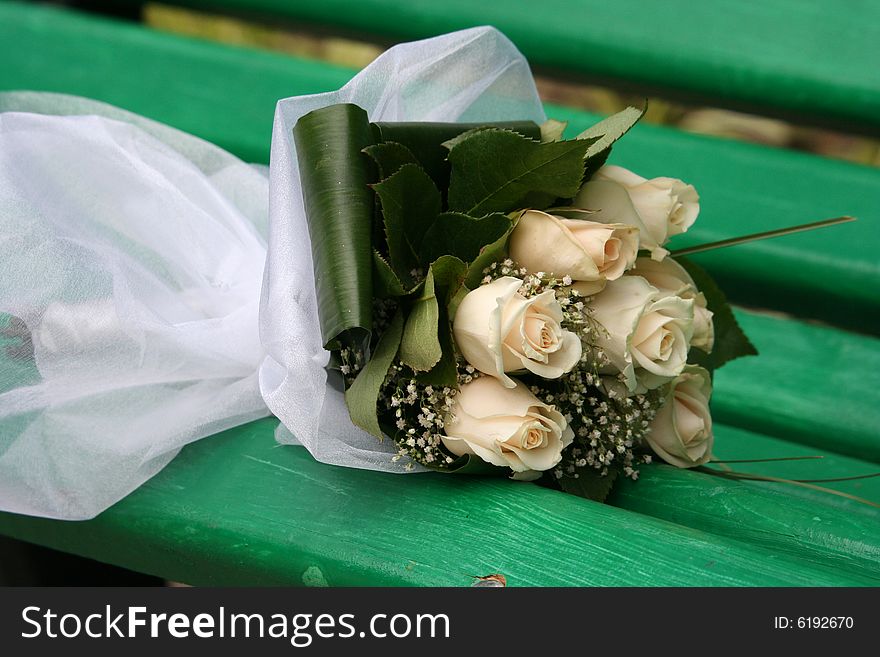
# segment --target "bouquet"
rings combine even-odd
[[[270,171],[248,165],[211,144],[139,116],[87,99],[27,92],[0,94],[0,150],[10,155],[0,168],[0,263],[0,510],[65,519],[92,518],[155,475],[188,443],[272,413],[279,418],[278,442],[301,444],[323,463],[395,472],[489,473],[536,481],[594,499],[604,499],[618,477],[637,477],[639,466],[656,456],[678,467],[702,467],[711,459],[713,439],[709,406],[712,371],[732,358],[754,352],[711,277],[681,256],[691,252],[811,227],[799,227],[676,251],[671,240],[697,220],[699,199],[693,187],[672,178],[644,179],[611,163],[610,149],[644,113],[632,107],[565,141],[561,122],[547,121],[526,60],[505,37],[492,28],[477,28],[393,47],[336,93],[281,99],[276,110]]]
[[[392,440],[397,450],[392,460],[449,473],[498,473],[522,480],[535,480],[581,496],[603,501],[618,476],[637,478],[639,465],[656,457],[683,469],[703,465],[711,458],[713,438],[709,405],[712,371],[731,359],[756,352],[737,324],[722,293],[705,271],[666,249],[671,238],[688,230],[698,218],[699,198],[694,187],[674,178],[647,179],[607,162],[612,147],[644,114],[632,106],[568,140],[561,139],[565,125],[554,121],[487,124],[423,123],[370,123],[364,110],[354,104],[337,104],[308,113],[295,124],[294,135],[313,258],[322,339],[345,385],[345,401],[353,423],[380,440]]]
[[[637,478],[640,465],[658,458],[676,467],[705,469],[712,458],[713,436],[709,404],[714,370],[737,357],[756,353],[713,279],[684,255],[847,221],[846,217],[674,250],[674,238],[692,227],[700,211],[695,187],[674,178],[647,179],[612,163],[611,148],[641,119],[645,109],[629,108],[566,140],[564,124],[545,117],[527,62],[505,37],[492,28],[477,28],[392,48],[338,92],[281,100],[276,111],[270,182],[274,191],[261,315],[263,343],[269,353],[260,371],[262,397],[280,421],[278,441],[304,445],[318,461],[393,472],[480,473],[534,481],[595,500],[604,500],[619,477]],[[757,475],[724,471],[725,476],[760,479]]]

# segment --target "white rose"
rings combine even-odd
[[[594,211],[593,219],[605,223],[627,223],[639,227],[641,247],[650,251],[654,259],[662,260],[668,252],[663,247],[670,237],[685,232],[695,221],[699,212],[699,197],[694,187],[678,179],[663,177],[648,180],[622,167],[607,165],[599,169],[589,182],[584,184],[574,200],[574,206]]]
[[[561,278],[569,275],[575,282],[574,287],[585,297],[602,290],[606,280],[615,280],[633,265],[638,251],[638,229],[631,225],[602,223],[577,219],[567,219],[536,210],[528,210],[522,214],[509,242],[509,253],[511,258],[532,273],[542,272]]]
[[[467,294],[459,305],[454,317],[453,332],[456,344],[467,362],[483,373],[496,377],[508,388],[513,388],[515,383],[506,373],[526,370],[548,379],[557,378],[570,371],[581,358],[582,346],[580,338],[572,332],[563,329],[560,324],[564,315],[552,289],[528,299],[518,293],[523,281],[513,277],[502,277],[489,284],[481,286]]]
[[[461,387],[445,420],[443,443],[455,455],[474,454],[490,464],[511,468],[516,473],[548,470],[560,463],[562,450],[573,441],[574,434],[563,416],[554,406],[545,404],[532,394],[522,382],[515,382],[512,388],[505,387],[494,377],[482,376]]]
[[[710,353],[714,345],[714,328],[712,311],[708,310],[705,296],[697,288],[692,278],[684,268],[671,257],[658,262],[650,258],[641,257],[636,260],[636,265],[629,273],[642,277],[662,293],[675,295],[685,299],[694,299],[694,325],[691,346]]]
[[[684,469],[704,464],[710,460],[714,440],[709,405],[712,390],[710,375],[705,369],[690,364],[673,382],[665,403],[657,413],[646,435],[646,440],[654,452],[668,463]]]
[[[605,329],[599,331],[597,346],[602,349],[610,362],[608,370],[621,372],[629,391],[652,389],[679,375],[685,366],[693,330],[693,300],[686,300],[674,295],[665,295],[641,277],[626,276],[608,284],[602,292],[594,297],[591,305],[594,319]]]

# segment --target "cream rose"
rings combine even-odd
[[[685,365],[693,331],[693,301],[662,293],[643,278],[635,276],[626,276],[608,284],[603,292],[595,296],[591,304],[594,319],[605,329],[599,331],[597,346],[602,349],[610,362],[606,369],[608,373],[620,372],[629,391],[652,389],[658,387],[681,373]]]
[[[694,299],[694,325],[691,346],[710,353],[714,345],[714,328],[712,311],[708,310],[705,296],[698,289],[692,278],[684,268],[671,257],[658,262],[650,258],[641,257],[636,260],[636,265],[629,273],[643,278],[662,293],[675,295],[684,299]]]
[[[594,211],[593,220],[605,223],[623,223],[639,226],[641,247],[650,251],[654,259],[662,260],[668,252],[663,247],[670,237],[685,232],[695,221],[699,212],[699,197],[694,187],[678,179],[662,177],[649,180],[618,166],[606,165],[599,169],[589,182],[584,184],[574,200],[574,206]]]
[[[589,296],[601,290],[607,280],[615,280],[633,265],[638,251],[638,229],[632,225],[602,223],[578,219],[568,219],[536,210],[528,210],[522,214],[511,236],[509,247],[509,257],[532,273],[542,272],[561,278],[569,276],[573,279],[575,288],[584,296]]]
[[[512,277],[502,277],[489,284],[481,286],[467,294],[458,307],[453,320],[453,331],[456,344],[467,362],[481,372],[498,378],[505,387],[512,388],[517,384],[505,373],[527,370],[548,379],[557,378],[570,371],[581,358],[582,350],[581,340],[577,335],[561,328],[562,310],[552,289],[531,298],[524,298],[519,292],[523,280]]]
[[[683,468],[689,468],[704,464],[710,460],[714,440],[709,405],[712,390],[709,373],[701,367],[689,365],[673,382],[665,403],[657,413],[645,438],[652,450],[667,463]]]
[[[441,438],[444,444],[454,455],[474,454],[487,462],[498,466],[509,467],[516,473],[548,470],[560,463],[562,450],[572,442],[574,435],[563,416],[554,406],[545,404],[532,394],[522,382],[514,382],[513,388],[506,387],[493,377],[482,376],[462,386],[445,420],[446,435]]]

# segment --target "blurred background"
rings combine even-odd
[[[280,26],[277,20],[261,21],[250,16],[224,15],[157,3],[147,3],[134,14],[128,14],[155,29],[230,44],[260,48],[327,62],[355,69],[363,68],[392,44],[360,39],[293,23]],[[669,125],[690,132],[737,139],[766,145],[806,151],[825,156],[880,167],[880,139],[863,136],[838,129],[823,129],[790,121],[673,100],[651,93],[646,122]],[[630,105],[641,106],[645,92],[640,93],[563,78],[537,68],[536,79],[539,91],[545,101],[602,114],[611,114]],[[87,3],[106,10],[106,3]]]

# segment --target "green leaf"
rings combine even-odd
[[[450,326],[450,316],[447,310],[448,302],[462,286],[466,269],[465,263],[453,256],[444,256],[432,263],[420,295],[414,302],[405,327],[400,353],[401,360],[417,372],[421,372],[420,379],[423,383],[437,385],[456,385],[455,355]]]
[[[453,387],[457,385],[457,370],[454,341],[452,336],[451,319],[454,314],[453,305],[457,305],[461,291],[464,290],[464,280],[467,269],[466,264],[457,258],[447,255],[438,259],[431,265],[435,286],[435,291],[439,306],[439,317],[437,325],[437,336],[442,352],[442,356],[438,363],[429,371],[418,375],[419,381],[425,384]]]
[[[478,287],[483,276],[483,271],[494,262],[502,260],[507,256],[507,249],[509,238],[515,227],[522,213],[517,213],[512,217],[508,215],[509,224],[507,230],[494,242],[483,247],[478,256],[470,262],[465,279],[465,285],[472,290]],[[450,308],[450,312],[454,317],[454,309]]]
[[[402,167],[407,164],[419,164],[414,154],[404,145],[394,142],[384,142],[369,146],[363,151],[371,157],[378,167],[380,180],[387,178],[394,174]]]
[[[346,345],[361,349],[366,353],[372,325],[372,280],[373,260],[371,242],[372,219],[374,212],[374,197],[368,185],[371,181],[373,165],[361,151],[373,143],[373,134],[365,112],[355,105],[341,104],[314,111],[300,118],[293,130],[314,264],[319,318],[324,346],[332,351]]]
[[[463,284],[465,273],[467,269],[466,263],[454,256],[450,255],[444,255],[433,262],[430,267],[435,283],[437,297],[441,300],[444,307],[448,304],[449,300],[454,296]]]
[[[406,290],[398,277],[394,272],[390,265],[378,251],[374,249],[373,254],[373,283],[375,296],[381,298],[388,298],[408,295],[412,290]]]
[[[444,387],[457,387],[457,366],[455,358],[455,349],[449,317],[449,313],[441,306],[437,337],[441,346],[442,356],[435,366],[428,371],[417,373],[416,377],[420,384]]]
[[[629,107],[599,122],[578,135],[577,139],[583,139],[598,138],[592,145],[586,153],[585,174],[585,179],[589,179],[605,162],[610,154],[612,145],[640,120],[647,109],[647,102],[642,109]]]
[[[447,123],[417,122],[375,123],[374,127],[378,141],[395,142],[404,146],[412,153],[440,190],[445,190],[449,187],[450,167],[447,158],[447,151],[441,144],[477,127],[488,125],[514,131],[527,137],[539,139],[541,135],[539,125],[528,121],[514,121],[488,124],[478,123]]]
[[[715,337],[713,351],[709,354],[693,348],[689,354],[689,361],[704,367],[711,372],[733,359],[749,355],[757,355],[757,350],[740,327],[723,292],[711,276],[703,269],[688,259],[678,257],[674,259],[690,274],[699,290],[706,298],[708,309],[713,312],[713,321]]]
[[[440,360],[442,356],[442,348],[438,336],[438,329],[440,317],[440,311],[435,292],[433,266],[429,271],[423,285],[421,294],[414,302],[406,322],[400,347],[400,358],[402,362],[417,372],[424,372],[433,368]]]
[[[398,310],[385,332],[381,337],[371,359],[367,362],[345,394],[345,399],[352,422],[381,440],[383,435],[377,416],[377,399],[390,367],[397,353],[403,329],[403,314]]]
[[[461,285],[457,291],[450,296],[447,306],[448,313],[450,318],[454,318],[458,307],[471,288],[466,284]],[[468,271],[470,271],[470,267]]]
[[[575,495],[598,502],[604,502],[612,490],[619,473],[617,470],[609,470],[608,474],[604,476],[600,475],[598,471],[586,468],[579,468],[577,478],[564,475],[556,481],[564,492]]]
[[[564,132],[567,127],[568,123],[563,121],[559,121],[554,119],[549,119],[540,125],[541,142],[553,142],[562,140]]]
[[[544,143],[525,138],[514,132],[490,128],[474,130],[452,144],[448,157],[452,167],[448,201],[450,210],[478,217],[493,212],[508,212],[519,209],[523,200],[530,195],[540,194],[555,198],[570,198],[576,194],[582,181],[584,170],[584,158],[593,141],[592,139]]]
[[[439,215],[425,234],[420,253],[420,260],[423,265],[431,262],[444,255],[453,255],[465,262],[470,262],[477,258],[485,247],[495,242],[510,231],[511,221],[505,214],[495,213],[478,218],[455,212],[448,212]]]
[[[405,282],[411,280],[411,271],[419,267],[419,252],[425,232],[434,223],[441,209],[441,199],[440,194],[430,177],[417,164],[404,164],[394,175],[372,186],[379,199],[383,216],[390,263],[399,278]]]
[[[647,108],[647,104],[641,109],[629,107],[595,124],[578,135],[576,139],[580,140],[587,139],[594,140],[586,154],[587,158],[593,157],[609,148],[641,119]]]

